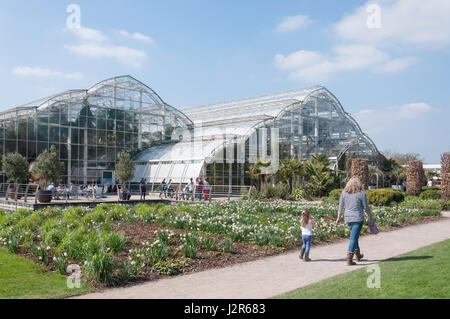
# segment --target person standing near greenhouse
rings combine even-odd
[[[358,242],[360,234],[364,221],[364,210],[368,215],[371,221],[372,219],[372,214],[368,202],[367,197],[360,179],[356,177],[352,177],[348,182],[340,197],[338,216],[336,221],[336,225],[339,224],[343,210],[345,209],[344,216],[345,221],[350,231],[350,241],[347,254],[347,265],[355,265],[356,263],[352,261],[354,256],[356,257],[356,261],[360,261],[363,257],[360,251],[359,242]]]
[[[162,194],[164,194],[166,198],[167,196],[166,190],[167,188],[166,179],[164,178],[161,183],[160,189],[161,187],[159,197],[162,198]]]

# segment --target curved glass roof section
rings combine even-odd
[[[203,165],[210,159],[220,157],[230,145],[246,143],[248,149],[248,141],[251,136],[257,134],[258,128],[275,128],[279,130],[279,143],[284,152],[280,153],[280,157],[296,157],[305,160],[315,153],[322,153],[339,158],[346,152],[355,152],[364,157],[377,158],[380,154],[375,145],[367,135],[363,133],[357,122],[347,113],[334,95],[321,85],[305,88],[218,103],[182,109],[194,123],[194,129],[191,139],[182,141],[176,144],[157,146],[143,152],[136,158],[136,162],[143,167],[153,167],[153,174],[159,166],[159,176],[147,176],[159,181],[163,178],[172,178],[176,181],[185,182],[187,178],[201,176]],[[184,165],[190,162],[197,166],[197,171],[191,176],[175,176],[168,172],[177,171],[177,166]],[[165,170],[160,168],[166,164]]]
[[[111,78],[100,82],[88,89],[69,90],[27,103],[18,107],[7,110],[1,113],[6,113],[13,110],[25,110],[29,108],[36,108],[40,111],[44,111],[55,106],[60,102],[82,100],[87,98],[90,106],[120,109],[127,111],[138,111],[162,115],[167,111],[176,113],[180,122],[187,126],[191,126],[193,123],[184,113],[164,102],[156,92],[143,83],[128,75]]]
[[[134,155],[153,146],[181,140],[183,134],[190,134],[194,123],[183,113],[164,102],[151,88],[130,76],[119,76],[102,81],[88,89],[66,91],[13,108],[0,113],[0,153],[19,152],[31,162],[44,150],[53,144],[60,153],[60,159],[65,165],[64,180],[72,180],[82,183],[92,179],[100,180],[103,171],[114,171],[118,152],[124,151]]]

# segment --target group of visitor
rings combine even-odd
[[[162,198],[163,193],[165,198],[169,197],[173,197],[173,196],[175,192],[172,182],[172,178],[171,180],[170,178],[168,182],[166,182],[166,179],[164,178],[161,183],[161,185],[159,197]]]
[[[193,178],[190,178],[190,180],[188,184],[184,187],[181,194],[181,198],[185,200],[193,199],[197,198],[200,202],[203,198],[205,201],[209,199],[209,196],[210,186],[206,178],[201,179],[203,178],[198,177],[194,183]]]
[[[52,195],[54,198],[59,200],[61,196],[62,197],[66,199],[70,199],[71,196],[76,196],[77,194],[77,190],[73,183],[70,183],[69,187],[64,187],[63,185],[59,184],[59,185],[55,187],[55,184],[52,182],[47,188],[47,190],[52,192]]]

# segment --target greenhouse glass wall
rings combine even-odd
[[[335,96],[324,87],[316,86],[308,88],[299,89],[203,106],[181,109],[194,123],[194,131],[191,139],[171,144],[156,146],[142,152],[135,159],[138,165],[138,173],[135,178],[137,182],[141,175],[156,183],[165,178],[177,183],[186,183],[191,178],[201,177],[208,178],[211,184],[220,185],[250,185],[250,179],[246,172],[249,166],[259,159],[266,162],[271,160],[271,167],[266,173],[275,174],[278,168],[278,163],[284,158],[298,158],[303,161],[309,159],[312,154],[326,154],[336,163],[343,154],[348,153],[367,158],[375,165],[382,157],[375,145],[367,135],[363,133],[357,122],[345,111]]]
[[[363,133],[357,122],[347,113],[334,95],[325,88],[320,86],[305,88],[189,108],[176,109],[163,101],[152,89],[130,76],[122,76],[105,80],[86,90],[71,90],[20,106],[0,113],[0,152],[4,154],[18,152],[26,157],[30,163],[44,150],[54,144],[66,169],[62,181],[85,184],[94,180],[100,184],[115,183],[115,168],[117,153],[123,151],[130,153],[136,163],[134,182],[139,182],[143,177],[152,184],[171,179],[173,183],[187,183],[190,178],[205,177],[214,185],[250,185],[250,179],[246,172],[249,166],[259,160],[272,162],[268,173],[275,174],[278,168],[277,164],[285,157],[307,160],[313,154],[327,154],[336,163],[343,154],[350,153],[367,158],[375,165],[382,157],[376,146],[367,135]]]
[[[150,88],[129,76],[122,76],[103,81],[87,90],[71,90],[18,107],[0,113],[0,151],[4,154],[17,152],[25,156],[30,163],[43,151],[54,144],[65,167],[62,183],[70,181],[79,184],[85,184],[94,180],[98,183],[114,183],[116,157],[119,152],[124,151],[134,155],[150,147],[172,141],[174,129],[180,127],[190,130],[192,123],[184,114],[167,104]]]

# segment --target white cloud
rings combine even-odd
[[[120,30],[115,32],[121,36],[126,38],[130,38],[135,40],[147,43],[154,43],[154,39],[151,37],[138,32],[132,33],[132,34],[129,32],[125,30]]]
[[[70,29],[71,32],[81,39],[84,40],[95,42],[104,42],[108,40],[108,36],[107,38],[101,31],[89,28],[84,27],[80,27],[78,28],[74,28]]]
[[[300,29],[305,27],[312,23],[309,17],[305,15],[295,15],[297,16],[292,16],[284,18],[277,26],[275,30],[278,32],[288,32]]]
[[[420,102],[416,103],[412,103],[403,105],[398,107],[394,107],[393,110],[394,114],[399,118],[407,119],[412,118],[419,118],[423,115],[433,110],[431,106],[426,103]]]
[[[277,54],[275,57],[275,64],[278,68],[285,69],[289,69],[305,67],[320,62],[323,58],[321,53],[314,51],[309,51],[301,50],[292,53],[286,56],[282,54]]]
[[[448,135],[448,127],[447,123],[450,116],[450,109],[445,104],[439,108],[432,106],[425,102],[415,102],[401,105],[386,107],[375,107],[368,109],[364,109],[353,115],[361,127],[363,131],[367,133],[380,150],[392,149],[398,152],[410,152],[419,153],[424,156],[427,161],[438,161],[442,151],[450,146]]]
[[[79,72],[69,73],[64,73],[57,71],[55,71],[48,69],[37,67],[17,66],[12,72],[13,75],[19,76],[38,77],[52,78],[75,79],[82,79],[83,75]]]
[[[378,2],[380,9],[381,24],[380,28],[367,28],[367,20],[370,14],[366,12],[366,8],[370,1],[366,5],[356,8],[353,13],[345,17],[333,27],[338,39],[362,43],[368,43],[385,46],[411,44],[415,45],[438,46],[446,45],[450,44],[450,1],[444,0],[428,0],[425,2],[422,0],[391,0]]]
[[[384,108],[380,108],[376,110],[372,109],[365,109],[361,110],[354,115],[355,118],[363,129],[365,131],[370,134],[383,132],[388,127],[414,127],[413,123],[419,121],[425,117],[438,111],[438,110],[432,107],[428,104],[424,102],[416,102],[397,106],[393,106]]]
[[[392,73],[400,71],[409,67],[417,63],[418,59],[415,57],[407,57],[403,58],[398,58],[391,60],[387,62],[383,65],[379,66],[376,72],[387,73]]]
[[[370,45],[363,45],[359,44],[355,45],[340,45],[333,48],[334,54],[330,57],[316,51],[308,51],[302,50],[294,52],[286,56],[278,53],[275,57],[275,66],[281,69],[290,70],[289,77],[294,80],[299,80],[307,82],[315,82],[325,80],[335,73],[339,72],[355,70],[362,70],[366,69],[375,72],[394,72],[412,65],[417,60],[414,58],[401,58],[393,59],[386,53]]]
[[[145,35],[137,32],[135,32],[134,34],[133,32],[132,38],[136,40],[148,43],[152,43],[155,41],[150,37]]]
[[[110,58],[114,59],[120,63],[129,66],[140,67],[143,62],[147,59],[147,54],[143,51],[131,48],[124,46],[109,46],[94,44],[82,44],[80,45],[66,45],[65,48],[72,52],[83,56],[101,58]]]
[[[428,0],[425,6],[423,0],[380,0],[376,2],[380,7],[380,28],[369,28],[367,23],[373,13],[366,10],[373,1],[369,1],[365,5],[358,7],[351,13],[333,25],[336,44],[329,55],[324,52],[300,50],[286,55],[280,54],[275,55],[275,66],[281,69],[288,70],[291,79],[309,82],[325,80],[334,74],[351,70],[365,70],[377,73],[396,73],[409,68],[419,61],[416,56],[409,54],[405,57],[401,52],[412,49],[416,50],[433,49],[450,46],[450,1],[434,0]]]

